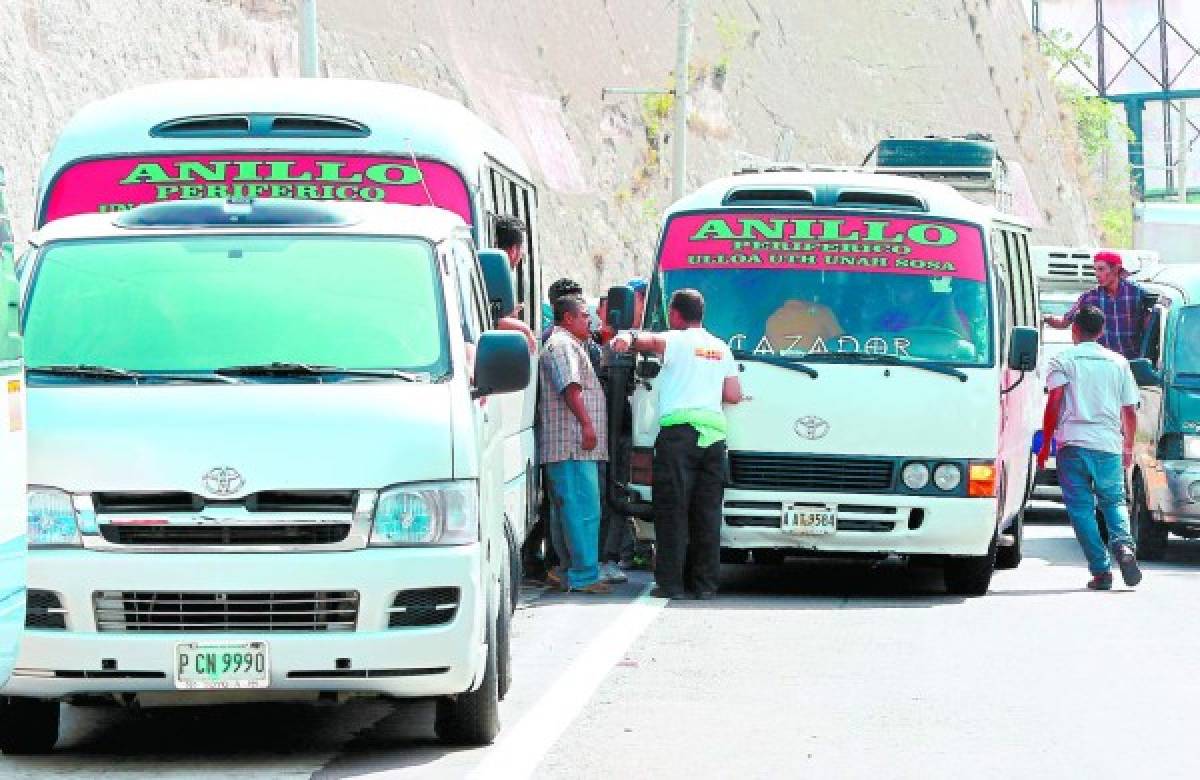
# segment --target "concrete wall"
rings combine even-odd
[[[1085,242],[1093,237],[1075,153],[1017,0],[697,0],[689,141],[691,186],[730,171],[737,151],[773,155],[785,129],[792,134],[791,160],[858,164],[877,139],[890,135],[988,131],[1029,180],[1023,202],[1037,225],[1039,242]],[[670,121],[659,132],[639,97],[600,98],[604,86],[669,86],[674,54],[675,6],[646,0],[321,0],[323,62],[327,74],[411,83],[462,100],[513,139],[533,163],[542,184],[542,245],[548,280],[568,272],[595,288],[648,269],[660,213],[669,201]],[[291,4],[285,0],[2,0],[0,9],[0,160],[7,166],[19,232],[29,226],[33,180],[56,132],[72,111],[91,99],[151,80],[220,75],[295,75],[295,37]]]

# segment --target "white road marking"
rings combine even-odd
[[[668,600],[649,596],[652,583],[590,644],[514,727],[504,730],[496,743],[486,751],[483,759],[469,777],[474,778],[526,778],[531,776],[543,758],[586,705],[608,674],[623,658],[625,653],[657,616]]]

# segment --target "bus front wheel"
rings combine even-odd
[[[949,558],[944,562],[944,578],[947,589],[951,594],[966,596],[981,596],[987,593],[995,567],[997,551],[997,538],[994,534],[986,555]]]
[[[60,717],[60,702],[17,697],[0,697],[0,751],[7,755],[31,755],[49,753],[54,747],[59,737]]]

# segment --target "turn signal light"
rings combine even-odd
[[[630,461],[631,469],[631,477],[630,481],[632,484],[647,485],[653,485],[653,448],[633,448]]]
[[[976,462],[969,465],[968,492],[968,497],[994,497],[996,493],[996,468],[994,462]]]

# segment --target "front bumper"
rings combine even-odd
[[[1162,469],[1148,478],[1147,485],[1156,521],[1170,525],[1200,527],[1200,504],[1189,498],[1189,488],[1193,483],[1200,482],[1200,461],[1190,460],[1173,460],[1162,462]]]
[[[902,555],[941,555],[976,556],[985,554],[995,531],[996,505],[994,499],[865,494],[797,493],[756,490],[726,489],[724,495],[724,517],[721,532],[721,547],[740,549],[777,548],[868,555],[887,553]],[[836,533],[821,535],[800,535],[780,530],[783,502],[838,505],[838,527]],[[654,539],[654,522],[635,517],[638,539]],[[634,486],[634,490],[645,500],[649,500],[650,488]]]
[[[484,617],[487,612],[478,544],[460,547],[385,549],[309,554],[121,554],[78,550],[35,551],[29,555],[29,588],[57,592],[67,615],[67,630],[26,630],[12,677],[0,692],[9,695],[55,698],[79,694],[136,693],[145,704],[248,700],[309,699],[322,691],[414,697],[455,694],[474,689],[482,677],[486,656]],[[149,592],[201,592],[358,591],[358,618],[353,632],[238,631],[96,631],[92,593],[107,590]],[[266,641],[269,655],[270,687],[247,691],[176,691],[173,666],[177,642],[227,642],[243,640]],[[459,607],[450,622],[428,627],[388,628],[388,610],[396,593],[406,589],[459,587]]]

